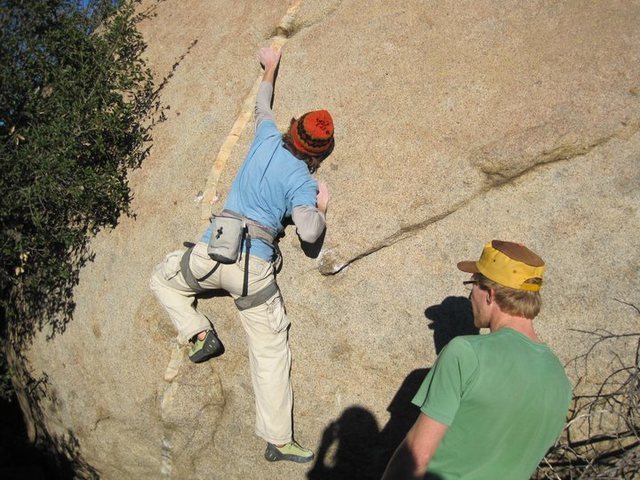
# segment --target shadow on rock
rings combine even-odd
[[[405,379],[387,408],[387,411],[391,414],[389,420],[381,432],[380,437],[382,448],[380,461],[382,465],[380,472],[381,476],[392,454],[402,441],[419,416],[419,409],[410,402],[429,371],[427,368],[413,370]]]
[[[375,418],[366,408],[355,406],[346,409],[340,417],[329,425],[324,431],[320,448],[317,454],[316,462],[307,475],[308,480],[337,480],[368,479],[379,478],[375,463],[380,451],[378,426]]]
[[[315,464],[306,477],[310,480],[373,480],[381,477],[391,456],[415,421],[419,412],[417,408],[410,401],[429,369],[419,369],[410,373],[405,379],[389,405],[390,419],[383,429],[379,430],[376,419],[371,412],[361,406],[353,406],[346,409],[340,417],[325,428]]]
[[[326,235],[326,227],[321,234],[315,242],[311,243],[305,242],[298,236],[300,242],[300,246],[304,254],[309,258],[315,259],[319,256],[323,246]],[[295,225],[292,220],[293,219],[288,218],[282,223],[286,228],[282,231],[277,240],[279,241],[286,236],[287,227],[294,226],[295,229]]]
[[[49,433],[46,422],[45,407],[49,410],[60,404],[46,374],[37,379],[31,376],[26,358],[10,349],[8,357],[13,373],[13,380],[21,387],[15,389],[16,398],[10,403],[2,402],[2,454],[0,458],[0,476],[4,479],[20,478],[39,479],[99,479],[99,472],[81,457],[79,440],[69,428],[62,434]]]
[[[461,335],[477,335],[480,331],[475,326],[473,322],[473,315],[469,299],[465,297],[455,297],[451,296],[445,298],[440,304],[431,306],[426,309],[424,313],[426,318],[432,321],[429,327],[433,332],[435,349],[437,354],[454,338]]]
[[[410,402],[428,373],[428,368],[413,370],[404,380],[386,410],[391,414],[389,420],[382,430],[378,430],[378,424],[373,414],[363,407],[355,406],[347,408],[339,418],[333,422],[324,430],[320,447],[314,465],[307,475],[308,480],[361,480],[378,479],[382,476],[389,460],[419,416],[419,409]],[[473,316],[470,301],[464,297],[447,297],[439,304],[428,307],[425,311],[425,317],[433,322],[428,326],[434,333],[434,341],[436,353],[440,352],[448,342],[457,336],[478,334],[479,330],[473,325]]]

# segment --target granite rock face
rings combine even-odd
[[[141,169],[131,173],[134,218],[124,218],[115,230],[102,232],[92,243],[96,260],[85,268],[75,294],[77,309],[65,333],[50,340],[41,331],[27,354],[31,377],[46,379],[47,393],[38,412],[23,405],[28,419],[57,438],[73,440],[73,452],[104,479],[379,478],[386,459],[415,413],[408,400],[448,337],[468,331],[469,311],[456,262],[478,257],[485,242],[493,238],[524,242],[548,262],[543,311],[536,321],[539,333],[565,363],[587,348],[582,330],[638,331],[638,318],[625,302],[640,305],[640,2],[448,1],[433,3],[341,0],[240,2],[167,0],[142,4],[155,14],[139,26],[149,44],[148,62],[159,82],[169,76],[161,95],[167,119],[155,128],[152,153]],[[198,306],[213,320],[228,352],[202,366],[189,363],[168,319],[146,286],[154,265],[184,241],[197,239],[206,225],[207,201],[219,207],[252,139],[251,109],[261,72],[255,55],[259,46],[281,45],[283,54],[273,105],[278,125],[285,130],[291,117],[321,107],[333,113],[337,147],[316,174],[331,190],[326,238],[317,259],[307,256],[291,226],[280,243],[285,262],[278,279],[291,317],[296,438],[318,452],[318,460],[310,465],[268,464],[262,457],[264,442],[253,434],[254,406],[244,334],[230,297],[201,298]]]

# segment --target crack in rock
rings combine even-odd
[[[173,464],[172,457],[173,443],[169,437],[168,437],[166,431],[161,442],[161,461],[160,474],[161,478],[172,478]]]
[[[289,39],[302,31],[310,28],[324,21],[333,15],[339,8],[342,5],[343,1],[339,0],[322,15],[318,18],[309,22],[310,23],[299,22],[297,13],[302,2],[303,1],[297,0],[290,8],[283,18],[280,24],[276,28],[274,32],[274,36],[280,36]]]
[[[622,122],[622,127],[609,135],[601,137],[582,145],[578,144],[562,144],[547,150],[543,150],[537,155],[527,157],[526,165],[518,164],[513,168],[506,168],[501,171],[491,168],[496,165],[480,163],[479,168],[489,181],[474,194],[456,204],[445,212],[432,216],[425,220],[402,228],[393,234],[386,237],[363,252],[341,263],[331,249],[322,253],[318,268],[321,274],[328,276],[337,274],[343,271],[352,264],[380,250],[412,237],[425,228],[447,217],[458,210],[464,207],[480,196],[485,194],[494,188],[510,183],[541,166],[561,161],[568,161],[588,154],[595,148],[603,145],[615,139],[627,140],[640,131],[640,118]],[[523,132],[518,137],[532,133],[528,130]],[[489,150],[484,147],[483,153],[488,154]]]
[[[215,204],[221,198],[217,193],[217,187],[222,174],[235,145],[242,135],[252,115],[259,86],[262,80],[262,73],[261,71],[244,101],[239,114],[230,132],[221,147],[214,161],[203,191],[200,217],[203,223],[208,222]],[[274,35],[270,38],[272,47],[280,51],[288,40],[302,30],[320,22],[319,20],[308,25],[300,24],[297,19],[302,0],[294,0],[274,31]],[[338,2],[329,12],[322,17],[322,21],[335,12],[342,2]]]
[[[274,31],[273,37],[280,37],[285,39],[289,39],[299,31],[301,27],[296,21],[296,16],[302,0],[295,0],[289,8]]]
[[[104,422],[112,420],[112,416],[107,414],[108,415],[101,416],[96,419],[91,429],[92,432],[95,432],[100,424]]]
[[[242,135],[253,113],[257,92],[263,76],[261,70],[250,91],[243,101],[241,110],[233,125],[231,130],[216,156],[204,189],[200,218],[208,223],[214,205],[220,197],[217,193],[217,188],[220,178],[234,147]],[[280,51],[288,39],[294,33],[295,19],[301,0],[294,0],[276,29],[276,36],[271,37],[271,47]]]
[[[554,124],[546,124],[519,132],[499,142],[495,142],[481,147],[471,155],[471,163],[477,167],[485,176],[489,186],[497,186],[514,180],[542,165],[569,160],[586,155],[595,148],[603,145],[614,139],[621,139],[626,140],[640,130],[640,119],[636,118],[629,121],[621,121],[622,127],[607,135],[589,139],[579,139],[576,134],[570,133],[563,136],[557,141],[557,134],[553,135],[556,128]],[[543,146],[549,137],[554,139],[554,145],[550,147]],[[532,148],[526,146],[532,144],[532,137],[535,153],[528,153]],[[520,145],[526,145],[523,149]]]
[[[182,62],[195,46],[198,42],[198,39],[194,39],[185,50],[172,65],[169,73],[164,76],[161,81],[157,88],[155,89],[154,94],[155,95],[159,94],[159,92],[163,91],[166,86],[174,75],[178,68]]]
[[[412,237],[419,232],[432,224],[442,220],[466,205],[480,194],[480,193],[459,202],[445,212],[432,216],[423,221],[403,227],[393,234],[386,237],[370,248],[345,262],[340,264],[331,251],[324,252],[320,259],[318,270],[324,275],[328,276],[337,274],[344,270],[353,263],[366,257],[380,250]]]

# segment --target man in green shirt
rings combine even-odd
[[[541,306],[540,289],[545,264],[540,257],[521,244],[495,240],[485,245],[479,261],[460,262],[457,268],[472,275],[471,279],[462,283],[471,288],[470,299],[476,327],[491,329],[488,335],[464,336],[454,338],[442,352],[412,401],[422,410],[418,419],[389,462],[382,480],[429,478],[433,480],[529,479],[543,456],[562,431],[571,397],[571,385],[558,358],[537,336],[532,323]]]

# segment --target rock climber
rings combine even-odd
[[[292,424],[293,395],[290,376],[291,362],[288,333],[290,323],[276,281],[274,264],[278,259],[277,237],[284,229],[283,223],[290,216],[301,240],[308,243],[315,243],[326,229],[325,216],[329,200],[327,184],[317,182],[312,175],[334,149],[334,129],[332,117],[327,110],[310,111],[292,120],[285,134],[278,131],[271,108],[274,84],[281,56],[274,48],[263,48],[257,53],[264,72],[258,91],[255,109],[255,138],[232,184],[222,212],[212,217],[212,222],[198,243],[186,251],[172,252],[156,267],[150,281],[150,287],[167,312],[178,332],[179,343],[190,343],[189,357],[193,362],[200,363],[222,354],[225,348],[208,318],[195,308],[196,294],[213,289],[224,289],[234,298],[248,341],[250,367],[256,406],[256,434],[267,442],[265,458],[270,461],[284,460],[302,463],[312,461],[314,453],[294,440]],[[230,258],[231,263],[213,260],[212,254],[220,249],[237,250]],[[240,240],[237,248],[235,226],[239,226]]]

